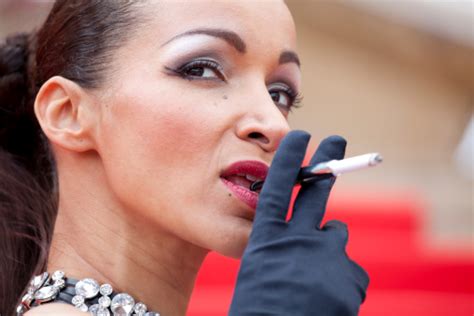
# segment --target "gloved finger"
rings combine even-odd
[[[293,229],[301,230],[319,228],[324,215],[328,198],[332,187],[335,181],[335,177],[330,178],[314,182],[303,183],[295,203],[293,211],[293,216],[290,224]],[[309,164],[313,166],[319,163],[334,160],[339,160],[344,158],[346,143],[345,139],[339,136],[331,136],[326,138],[321,142],[311,160]]]
[[[368,273],[357,263],[351,259],[349,257],[348,260],[351,266],[351,268],[355,276],[360,287],[361,296],[362,298],[362,303],[365,299],[365,296],[370,280]]]
[[[278,148],[273,160],[261,191],[253,225],[253,230],[256,230],[259,225],[268,221],[275,222],[285,222],[286,215],[288,210],[293,188],[305,154],[310,135],[306,132],[298,130],[294,130],[289,132],[283,139]]]
[[[340,221],[336,220],[331,220],[327,222],[326,222],[324,226],[320,229],[323,231],[327,233],[332,235],[333,240],[338,243],[340,248],[345,249],[348,239],[348,229],[346,224]]]
[[[321,231],[332,235],[331,237],[334,242],[338,244],[334,246],[345,250],[346,246],[348,242],[348,229],[346,224],[340,221],[336,220],[329,221],[322,227]],[[367,289],[369,282],[369,277],[367,273],[360,265],[355,262],[350,258],[346,254],[349,265],[353,275],[359,287],[359,290],[361,294],[362,302],[365,298],[365,293]]]

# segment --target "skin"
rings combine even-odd
[[[278,83],[284,83],[299,91],[301,74],[295,61],[279,62],[281,52],[296,49],[296,38],[293,20],[283,1],[215,1],[207,3],[201,0],[188,2],[166,1],[145,4],[148,18],[145,24],[124,46],[114,52],[110,75],[102,88],[87,91],[63,77],[53,77],[42,86],[35,103],[35,113],[54,150],[58,168],[60,203],[48,271],[63,270],[67,275],[77,278],[90,277],[128,293],[162,315],[185,315],[197,273],[207,253],[211,250],[236,258],[241,256],[251,230],[254,211],[231,193],[221,181],[220,174],[232,163],[243,160],[254,160],[270,164],[279,143],[290,129],[287,121],[288,111],[270,96],[269,91]],[[201,69],[201,78],[186,79],[167,69],[180,66],[196,57],[208,56],[212,56],[223,68],[222,75],[209,68]],[[240,52],[227,41],[216,36],[197,34],[175,37],[184,32],[201,28],[229,30],[238,34],[245,43],[245,53]],[[65,315],[84,314],[66,305],[52,303],[33,309],[26,315]]]

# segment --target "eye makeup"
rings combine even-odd
[[[164,74],[175,76],[190,81],[194,81],[222,83],[229,83],[230,78],[237,76],[246,70],[238,68],[239,63],[235,60],[235,52],[230,52],[226,49],[204,45],[192,48],[193,44],[182,48],[178,50],[173,49],[175,54],[171,55],[169,62],[165,57],[164,64]],[[286,117],[293,109],[301,107],[302,96],[295,87],[298,86],[299,79],[299,75],[295,73],[294,66],[289,64],[284,64],[277,67],[266,79],[266,84],[268,93],[275,104],[282,112]]]
[[[226,82],[227,80],[224,71],[223,67],[217,62],[211,59],[207,58],[197,58],[176,68],[173,68],[165,66],[165,70],[172,74],[176,75],[184,79],[191,80],[220,80]]]
[[[178,75],[183,78],[191,80],[196,79],[220,79],[221,81],[230,77],[233,72],[233,59],[235,54],[234,50],[225,42],[206,35],[196,35],[192,36],[186,36],[186,41],[182,40],[178,40],[171,45],[166,45],[163,52],[158,55],[165,74]],[[202,68],[200,71],[195,68]]]
[[[301,107],[301,102],[303,98],[301,94],[294,91],[290,86],[283,83],[278,82],[268,86],[268,91],[272,99],[275,103],[278,106],[285,109],[287,111],[291,113],[292,109]]]

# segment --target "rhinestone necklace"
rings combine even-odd
[[[99,286],[98,282],[90,278],[86,278],[79,281],[71,278],[66,278],[63,271],[57,270],[51,276],[47,271],[41,274],[32,278],[27,291],[17,308],[17,316],[21,316],[32,307],[40,305],[49,302],[59,301],[71,304],[83,312],[89,312],[94,316],[130,316],[134,315],[141,316],[160,316],[159,313],[147,311],[146,305],[140,302],[135,303],[135,301],[128,293],[115,293],[110,284],[103,284]]]

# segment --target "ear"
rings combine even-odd
[[[93,133],[94,119],[92,103],[91,99],[84,89],[74,82],[56,75],[43,84],[37,95],[34,106],[36,116],[43,131],[51,142],[61,147],[72,151],[81,152],[87,151],[95,148]]]

